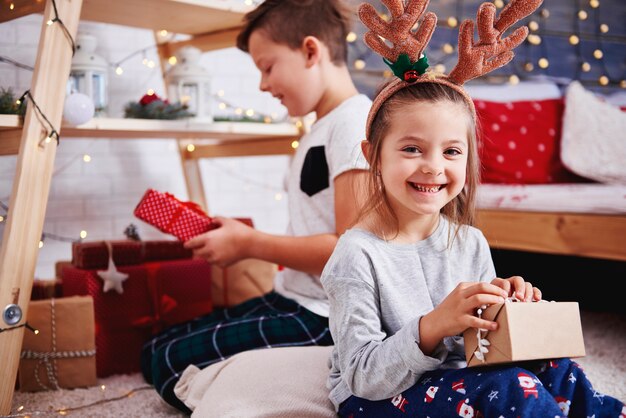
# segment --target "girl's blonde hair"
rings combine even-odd
[[[389,131],[392,115],[398,115],[411,104],[418,102],[448,102],[460,104],[467,110],[468,132],[468,153],[466,173],[466,183],[461,193],[441,209],[441,213],[448,217],[456,227],[453,236],[457,235],[459,228],[463,225],[473,225],[475,218],[475,209],[476,189],[480,181],[479,159],[477,149],[477,123],[471,105],[464,96],[454,89],[446,85],[435,82],[420,82],[401,89],[386,100],[379,109],[370,127],[370,134],[368,139],[370,143],[368,159],[370,166],[367,189],[371,195],[367,198],[358,215],[358,220],[370,215],[375,215],[374,221],[378,226],[398,233],[399,226],[398,219],[386,196],[382,177],[378,174],[380,170],[380,157],[382,144],[385,134]]]

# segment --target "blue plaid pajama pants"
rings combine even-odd
[[[175,396],[173,389],[186,367],[192,365],[202,368],[243,351],[264,348],[288,346],[333,345],[333,341],[328,328],[328,318],[317,315],[290,299],[284,297],[275,292],[270,293],[227,309],[219,309],[209,314],[165,330],[143,346],[141,358],[142,372],[146,381],[153,384],[160,395],[166,402],[183,411],[189,413],[189,409]]]
[[[595,391],[581,367],[569,358],[540,363],[532,363],[535,374],[522,364],[518,366],[507,366],[477,367],[449,370],[442,369],[425,373],[415,385],[393,398],[379,401],[370,401],[353,396],[342,403],[339,410],[339,416],[348,418],[369,417],[421,417],[514,418],[521,417],[544,418],[562,417],[601,418],[626,418],[626,407],[619,400]]]

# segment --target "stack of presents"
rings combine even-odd
[[[269,291],[277,266],[257,260],[243,260],[226,269],[216,267],[203,260],[192,258],[192,251],[183,247],[183,241],[212,228],[210,218],[188,202],[180,202],[171,195],[149,190],[134,211],[137,216],[164,231],[176,236],[179,240],[136,241],[132,240],[77,242],[73,244],[71,262],[58,262],[56,280],[35,280],[27,315],[27,323],[39,332],[25,332],[18,375],[19,390],[30,391],[94,386],[98,377],[139,372],[141,347],[155,334],[168,327],[234,304]],[[240,220],[252,225],[249,218]]]
[[[18,375],[19,390],[27,391],[94,386],[98,377],[139,372],[141,347],[155,334],[168,327],[265,293],[271,289],[276,266],[259,260],[243,260],[225,269],[213,266],[203,260],[193,259],[191,251],[183,248],[183,241],[212,228],[211,220],[193,204],[179,201],[171,195],[149,190],[136,208],[135,215],[180,239],[156,241],[99,241],[74,243],[71,262],[57,262],[57,280],[35,281],[26,322],[39,333],[25,332]],[[464,333],[467,362],[470,367],[535,359],[585,356],[585,351],[577,302],[507,303],[488,306],[481,315],[500,324],[496,332],[470,328]],[[252,226],[250,219],[240,220]]]

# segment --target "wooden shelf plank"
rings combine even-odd
[[[221,157],[252,156],[279,155],[288,155],[292,154],[296,151],[292,146],[290,141],[286,141],[285,138],[269,138],[265,139],[259,139],[252,142],[242,141],[238,141],[225,144],[196,144],[193,151],[181,149],[181,156],[184,161],[197,159]]]
[[[179,139],[205,139],[216,140],[216,143],[231,141],[248,141],[278,139],[283,140],[297,139],[301,134],[295,124],[285,123],[268,124],[264,123],[236,122],[224,122],[202,123],[190,119],[172,120],[161,120],[114,118],[94,118],[88,123],[78,126],[70,126],[62,125],[60,133],[62,138],[76,138],[93,137],[117,139],[150,138]],[[0,141],[15,137],[15,131],[21,130],[21,119],[16,115],[0,115]]]
[[[223,141],[236,140],[252,140],[274,138],[299,138],[299,131],[295,125],[286,123],[274,124],[239,122],[226,122],[200,123],[189,119],[183,120],[160,120],[113,118],[94,118],[89,122],[78,127],[62,126],[61,133],[61,138],[82,137],[123,138],[169,138],[192,139],[211,139]]]
[[[18,115],[10,115],[0,114],[0,131],[5,130],[11,130],[21,128],[22,124]]]
[[[512,250],[610,259],[615,260],[626,261],[626,248],[623,243],[626,235],[626,217],[622,215],[606,215],[540,212],[529,212],[501,210],[478,210],[477,226],[482,230],[491,247]]]
[[[235,1],[225,0],[84,0],[81,15],[81,20],[115,24],[155,30],[160,30],[164,29],[174,33],[195,35],[219,32],[240,27],[242,23],[242,16],[254,7]],[[0,23],[30,14],[43,12],[44,1],[15,1],[13,10],[4,9],[0,16]],[[231,44],[234,45],[234,37]]]

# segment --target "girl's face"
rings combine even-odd
[[[466,108],[461,104],[446,101],[434,102],[416,102],[397,111],[393,114],[389,124],[390,128],[383,139],[380,151],[380,172],[387,197],[401,225],[420,217],[438,214],[440,210],[460,193],[465,185],[468,154],[468,136],[469,116]]]

